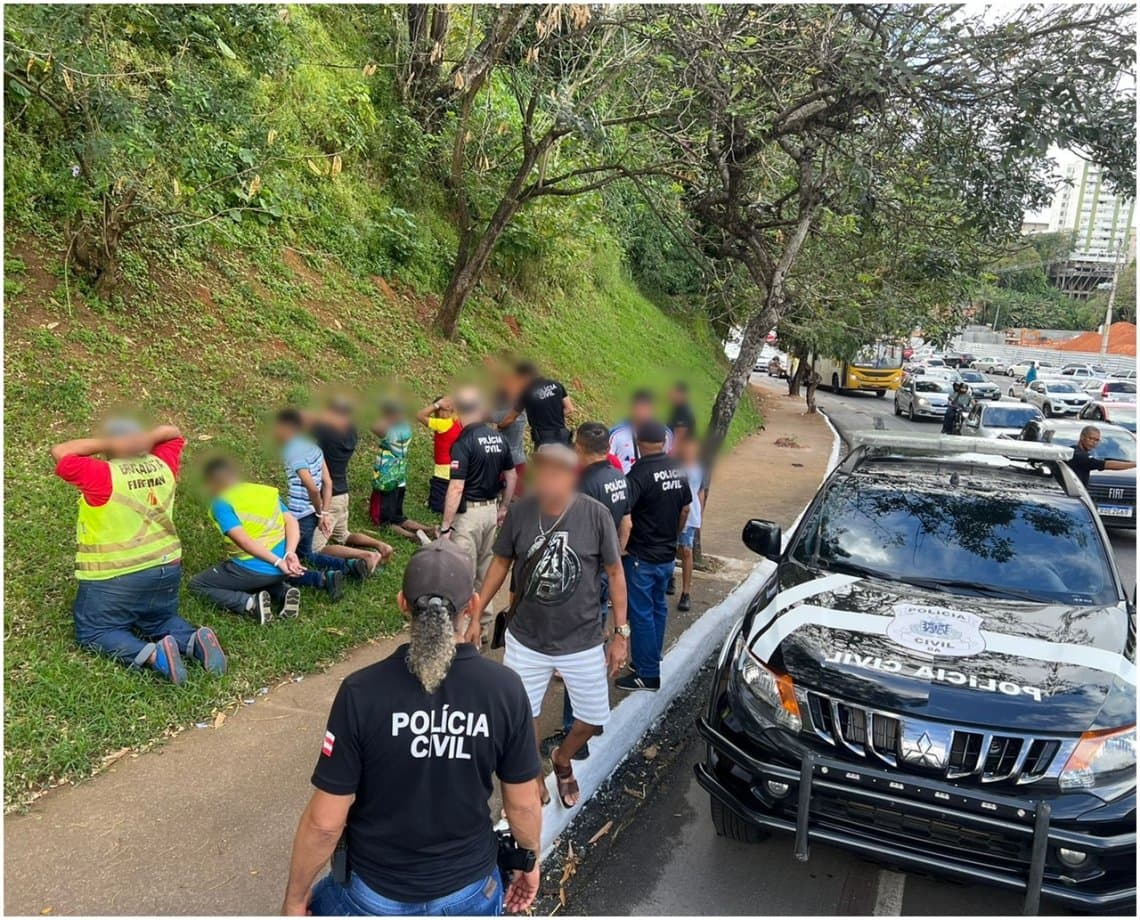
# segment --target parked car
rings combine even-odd
[[[1126,429],[1134,434],[1136,433],[1136,403],[1094,401],[1087,404],[1079,414],[1079,418],[1092,421],[1106,421]]]
[[[958,371],[960,380],[966,383],[970,390],[972,396],[976,399],[988,399],[997,400],[1001,398],[1001,392],[998,386],[990,382],[978,371],[966,368]]]
[[[1136,376],[1136,371],[1135,367],[1130,369],[1122,370],[1112,372],[1111,377],[1131,380],[1135,380]]]
[[[943,360],[946,366],[957,368],[962,367],[969,367],[976,357],[968,352],[962,352],[960,353],[947,353],[943,355]]]
[[[894,412],[896,416],[906,414],[911,421],[923,418],[943,419],[953,391],[951,383],[934,377],[920,376],[905,379],[902,385],[895,391],[894,402]]]
[[[1026,892],[1025,913],[1034,912],[1040,895],[1079,909],[1134,912],[1136,876],[1136,707],[1133,611],[1093,504],[1055,447],[961,437],[964,447],[928,435],[870,432],[825,482],[782,551],[782,529],[772,521],[750,520],[742,532],[745,545],[776,564],[722,647],[698,731],[707,746],[695,773],[708,796],[716,833],[746,843],[784,834],[802,860],[824,842],[905,869]]]
[[[1132,380],[1112,378],[1104,381],[1101,386],[1096,397],[1103,401],[1136,402],[1136,383]]]
[[[774,356],[769,362],[767,372],[769,377],[783,378],[787,376],[787,368],[782,364],[779,356]]]
[[[1099,365],[1081,364],[1069,364],[1062,367],[1059,373],[1061,376],[1085,378],[1104,378],[1107,374],[1107,369]]]
[[[753,373],[770,373],[772,360],[778,360],[782,367],[787,367],[787,356],[769,344],[764,344],[754,366]]]
[[[1028,372],[1032,360],[1012,362],[1007,367],[1005,373],[1008,376],[1023,380]],[[1056,366],[1048,362],[1038,361],[1038,375],[1053,374],[1057,373]]]
[[[1036,406],[1005,401],[975,404],[963,422],[961,433],[966,436],[989,438],[1019,438],[1021,432],[1029,422],[1045,418]]]
[[[1037,406],[1047,418],[1057,415],[1076,415],[1089,400],[1088,395],[1072,382],[1055,378],[1037,379],[1025,388],[1021,397],[1023,401]]]
[[[1005,363],[1000,359],[992,357],[980,357],[971,362],[970,367],[983,373],[1000,374],[1004,374],[1006,369]]]
[[[1136,529],[1136,469],[1095,471],[1091,473],[1088,491],[1096,505],[1099,516],[1106,527]],[[1076,446],[1081,432],[1088,422],[1077,420],[1046,419],[1042,421],[1028,423],[1022,434],[1022,440],[1041,441],[1067,447]],[[1099,459],[1114,459],[1136,462],[1137,456],[1135,435],[1119,426],[1106,422],[1097,424],[1102,439],[1090,455]]]

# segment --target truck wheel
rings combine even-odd
[[[710,800],[712,819],[717,835],[745,843],[758,843],[770,838],[770,832],[746,822],[715,798]]]
[[[838,375],[833,372],[832,379],[832,391],[837,394],[841,392]]]
[[[886,389],[877,389],[875,392],[875,396],[878,398],[883,398],[886,393]]]
[[[1043,413],[1046,418],[1051,418],[1053,415],[1052,407],[1049,403],[1045,403],[1042,408],[1043,408]]]
[[[909,421],[914,422],[916,421],[916,417],[914,409],[914,405],[912,401],[908,409],[908,415]]]

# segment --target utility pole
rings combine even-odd
[[[1099,355],[1102,359],[1106,356],[1109,342],[1110,327],[1112,323],[1113,308],[1117,290],[1122,259],[1125,251],[1125,240],[1119,243],[1117,256],[1114,262],[1113,276],[1107,304],[1106,315],[1103,328]]]

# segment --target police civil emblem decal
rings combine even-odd
[[[981,630],[984,620],[972,613],[933,606],[906,604],[897,604],[893,606],[894,614],[887,628],[887,637],[900,647],[931,656],[968,657],[984,651],[986,646]]]

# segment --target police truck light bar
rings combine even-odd
[[[1004,457],[1013,460],[1023,460],[1065,462],[1072,457],[1073,448],[1037,442],[918,433],[914,434],[901,434],[884,431],[858,431],[851,434],[852,447],[862,446],[907,452],[934,453],[950,455],[979,454]]]

